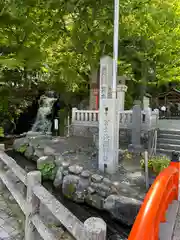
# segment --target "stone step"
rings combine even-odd
[[[176,134],[166,133],[162,133],[160,132],[158,136],[158,138],[162,138],[171,139],[176,139],[180,140],[180,135]]]
[[[157,148],[157,153],[164,154],[165,154],[171,157],[173,150],[169,149],[159,148]]]
[[[175,135],[173,134],[178,135],[180,136],[180,130],[178,129],[160,129],[159,133],[162,134],[172,134]],[[179,122],[180,122],[180,121],[179,120]]]
[[[179,201],[176,200],[171,203],[173,204],[170,204],[166,213],[166,222],[160,224],[159,237],[160,240],[171,240],[172,238],[175,224],[178,211],[179,207]]]
[[[172,144],[162,143],[158,143],[157,146],[157,148],[161,149],[165,149],[175,151],[180,151],[180,145]]]
[[[180,145],[180,139],[175,138],[177,139],[174,138],[174,139],[167,138],[169,139],[165,138],[160,138],[162,137],[158,138],[158,143],[163,144],[163,143],[167,144],[171,144]]]

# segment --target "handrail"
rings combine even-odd
[[[44,207],[48,208],[51,213],[55,218],[61,222],[61,223],[74,238],[78,240],[83,240],[90,236],[91,240],[99,239],[104,240],[106,239],[106,224],[103,219],[95,217],[90,217],[83,223],[50,193],[42,186],[41,181],[41,175],[40,171],[33,171],[28,173],[19,166],[14,159],[8,156],[4,151],[4,143],[2,147],[0,144],[0,179],[5,185],[8,189],[22,210],[25,215],[26,220],[25,229],[25,240],[31,240],[35,238],[36,233],[35,229],[38,231],[42,239],[47,240],[57,240],[60,238],[55,235],[50,227],[47,227],[45,223],[43,222],[39,213],[41,203],[43,203]],[[13,172],[12,177],[15,175],[17,178],[17,182],[21,181],[26,187],[26,198],[20,189],[15,187],[14,178],[11,179],[11,172]]]
[[[178,187],[179,175],[179,171],[176,167],[170,166],[165,169],[158,175],[150,189],[146,195],[146,196],[138,214],[129,236],[128,240],[159,240],[159,227],[160,223],[165,221],[165,214],[169,204],[173,201],[172,200],[178,199]]]
[[[73,108],[72,111],[72,116],[71,121],[72,125],[79,125],[83,124],[83,126],[89,126],[90,123],[92,127],[93,126],[98,126],[99,118],[99,110],[78,110],[77,108]],[[149,114],[144,110],[142,110],[141,113],[141,119],[142,129],[146,130],[147,132],[147,129],[153,129],[157,127],[157,123],[159,116],[157,111],[150,111]],[[132,123],[132,120],[133,110],[121,110],[119,111],[120,119],[120,128],[130,128]]]

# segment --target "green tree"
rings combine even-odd
[[[75,0],[68,1],[56,0],[39,1],[33,0],[6,0],[0,3],[0,49],[1,53],[0,60],[0,81],[5,83],[1,89],[8,92],[6,96],[12,96],[14,92],[9,89],[13,86],[29,89],[32,83],[40,84],[42,82],[46,82],[50,88],[54,88],[59,91],[77,92],[80,88],[87,90],[92,72],[98,68],[100,57],[106,54],[112,56],[113,48],[113,0],[83,0],[79,1]],[[136,97],[141,94],[141,98],[147,89],[152,90],[157,84],[160,85],[174,80],[179,81],[179,62],[178,55],[180,46],[179,15],[180,3],[176,0],[165,1],[155,0],[150,1],[144,0],[140,2],[138,0],[122,0],[120,4],[119,65],[119,75],[127,75],[132,81],[128,83],[130,96]],[[4,96],[4,106],[8,106],[7,98]],[[135,86],[137,91],[132,92]]]

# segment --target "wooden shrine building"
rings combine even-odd
[[[161,109],[162,106],[165,106],[166,108],[166,115],[168,118],[175,117],[180,117],[180,90],[175,89],[177,88],[173,88],[166,92],[162,93],[161,93],[157,96],[155,100],[156,102],[155,104],[157,108]]]

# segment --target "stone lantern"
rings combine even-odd
[[[127,79],[127,77],[123,76],[119,76],[118,78],[117,93],[117,98],[119,101],[119,110],[123,111],[124,110],[125,100],[125,93],[126,93],[128,88],[125,84],[125,83]]]

